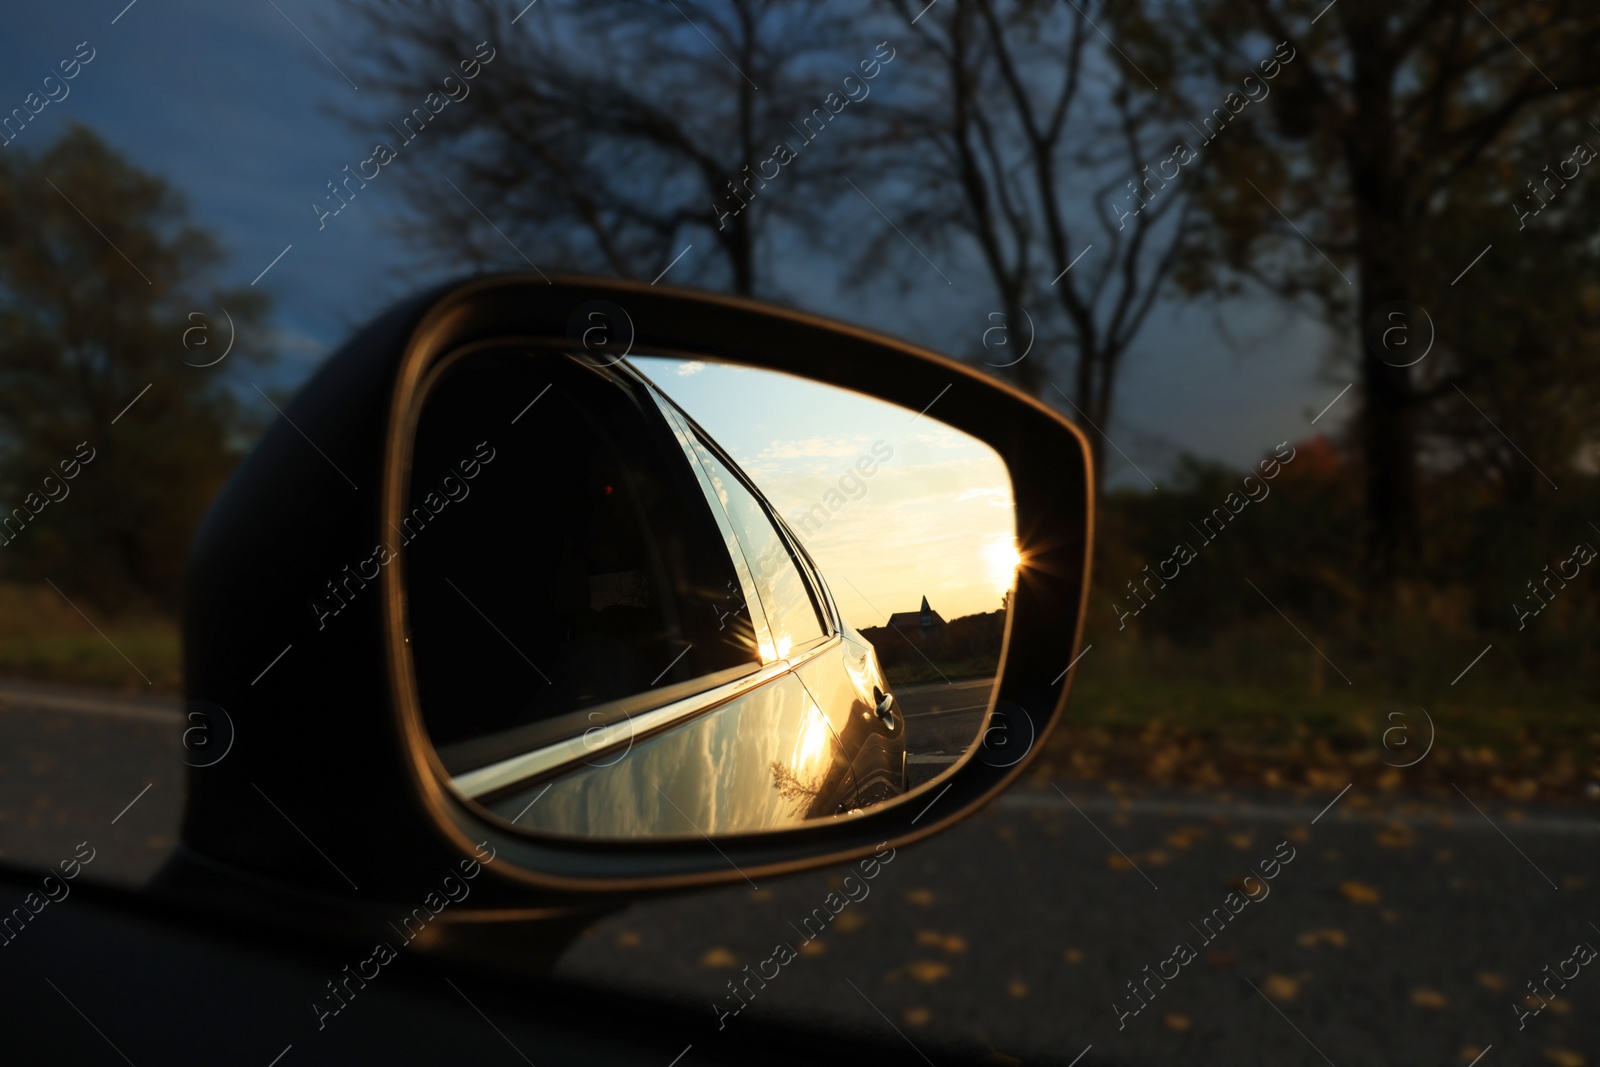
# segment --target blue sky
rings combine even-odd
[[[361,29],[311,0],[249,0],[221,5],[188,0],[96,0],[32,7],[0,41],[0,100],[13,107],[84,40],[97,51],[64,101],[48,106],[14,144],[41,149],[72,120],[88,125],[139,166],[163,175],[187,196],[196,222],[216,232],[229,255],[220,283],[245,285],[292,245],[258,284],[272,294],[282,357],[271,379],[286,389],[298,383],[357,326],[419,284],[455,273],[454,265],[424,262],[392,232],[406,211],[395,187],[378,179],[320,233],[309,205],[341,167],[367,157],[371,135],[334,116],[333,109],[371,110],[375,130],[387,121],[381,101],[352,87],[334,65],[359,79],[355,44]],[[1317,373],[1327,342],[1321,327],[1263,300],[1224,304],[1164,303],[1127,359],[1117,415],[1105,430],[1128,459],[1111,450],[1112,484],[1157,483],[1180,448],[1243,466],[1279,441],[1337,427],[1355,408],[1349,396],[1314,428],[1308,422],[1350,379]],[[773,257],[775,288],[792,304],[950,352],[972,349],[992,322],[988,282],[979,264],[951,257],[926,277],[912,276],[906,293],[843,284],[843,265],[808,255]],[[392,166],[449,170],[424,134]],[[696,249],[678,268],[691,279]],[[435,72],[418,72],[419,85],[436,82]],[[516,30],[537,31],[530,16]]]

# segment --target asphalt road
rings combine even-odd
[[[726,1025],[764,1014],[904,1038],[930,1054],[953,1045],[987,1052],[996,1063],[1141,1063],[1315,1065],[1460,1065],[1600,1065],[1600,961],[1585,967],[1520,1032],[1513,1000],[1526,983],[1564,965],[1578,941],[1600,947],[1600,807],[1519,810],[1478,797],[1446,803],[1379,794],[1317,794],[1153,791],[1064,782],[1021,785],[983,813],[936,839],[899,852],[816,940],[806,941],[794,927],[841,884],[839,871],[639,903],[594,926],[560,963],[561,973],[680,1000],[709,1012],[734,1005],[725,984],[788,942],[801,952]],[[14,862],[53,864],[91,831],[99,854],[85,876],[135,883],[148,877],[175,840],[184,778],[175,704],[0,683],[0,854]],[[1225,899],[1243,876],[1293,849],[1262,897],[1233,916]],[[1147,1006],[1135,1014],[1126,983],[1145,980],[1145,966],[1176,977],[1148,980]],[[1207,942],[1197,928],[1217,907],[1230,919]],[[1181,967],[1167,962],[1180,941],[1193,946],[1196,958]]]
[[[178,700],[0,679],[0,858],[45,866],[71,857],[76,843],[92,837],[97,856],[88,870],[101,878],[140,883],[151,876],[177,842],[185,776],[181,740],[184,720]],[[115,833],[105,832],[111,818],[116,818]]]
[[[989,678],[948,683],[944,682],[895,688],[894,693],[906,723],[907,765],[912,789],[936,776],[955,762],[976,737],[991,694],[994,680]]]

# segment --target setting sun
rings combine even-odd
[[[1016,548],[1014,540],[1010,538],[993,540],[984,548],[984,556],[988,569],[988,573],[996,592],[1004,593],[1010,589],[1013,583],[1016,571],[1022,560]]]

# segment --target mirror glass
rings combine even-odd
[[[806,379],[729,363],[655,355],[602,360],[523,345],[492,345],[455,353],[426,382],[417,422],[405,512],[396,529],[408,593],[407,633],[425,726],[451,787],[495,816],[534,832],[600,838],[720,836],[777,829],[889,804],[945,773],[973,751],[987,717],[1018,560],[1011,483],[1002,460],[985,444],[938,421],[936,402],[921,413]]]

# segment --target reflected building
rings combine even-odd
[[[888,625],[905,633],[919,632],[922,637],[933,637],[945,627],[946,622],[930,605],[928,598],[924,594],[919,611],[891,613]]]

